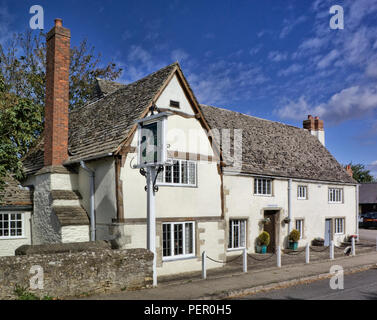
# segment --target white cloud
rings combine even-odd
[[[0,9],[0,44],[4,44],[6,41],[10,39],[12,35],[12,31],[10,30],[11,26],[11,22],[12,23],[14,19],[13,15],[10,14],[7,7],[3,4],[1,4]]]
[[[276,62],[278,62],[286,60],[289,54],[277,51],[271,51],[268,55],[268,57],[271,61]]]
[[[301,71],[303,69],[302,65],[296,64],[292,64],[292,65],[285,69],[281,70],[278,72],[278,76],[288,76]]]
[[[300,16],[300,17],[292,19],[284,19],[283,23],[283,27],[280,33],[279,38],[282,39],[286,37],[296,26],[308,20],[306,16]]]
[[[322,69],[327,67],[339,56],[339,52],[335,49],[334,49],[330,52],[317,63],[317,68]]]
[[[250,55],[254,55],[256,54],[261,50],[262,46],[263,45],[258,45],[250,49],[249,53]]]
[[[177,62],[181,63],[187,60],[189,57],[188,53],[181,49],[176,49],[172,51],[171,55],[171,59],[174,61],[179,61]]]
[[[377,111],[377,89],[374,87],[366,87],[354,86],[342,90],[338,93],[334,94],[328,101],[315,106],[308,103],[306,98],[302,96],[296,101],[288,100],[283,107],[274,110],[274,112],[282,118],[299,120],[297,119],[302,119],[308,114],[319,116],[324,119],[334,123],[338,123],[355,118],[365,118]]]
[[[375,57],[375,59],[369,62],[366,68],[365,73],[368,77],[377,79],[377,57]]]

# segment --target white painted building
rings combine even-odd
[[[97,93],[89,103],[68,113],[66,121],[69,125],[68,139],[46,142],[46,138],[62,127],[45,129],[44,136],[24,160],[25,173],[29,176],[23,184],[34,188],[34,210],[31,216],[31,229],[30,244],[89,241],[94,233],[97,240],[110,240],[120,248],[146,247],[146,180],[134,166],[137,160],[137,121],[147,116],[152,106],[171,113],[167,120],[167,154],[174,164],[166,167],[157,180],[156,206],[157,264],[159,275],[201,270],[201,253],[205,250],[211,258],[223,261],[245,247],[250,253],[255,252],[255,240],[263,230],[269,230],[272,240],[269,249],[274,250],[277,244],[286,248],[289,231],[296,228],[301,232],[300,247],[318,237],[339,242],[357,232],[357,214],[356,183],[324,147],[323,121],[309,117],[302,129],[237,113],[229,110],[200,105],[177,62],[133,83],[124,85],[98,79]],[[45,150],[59,150],[66,147],[66,154],[56,153],[60,163],[50,163]],[[69,106],[56,103],[46,107],[57,113]],[[67,36],[66,29],[58,25],[49,33]],[[208,268],[219,267],[215,263],[208,261]],[[262,224],[266,217],[270,218],[271,224]],[[62,85],[51,82],[53,87]]]

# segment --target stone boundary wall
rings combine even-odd
[[[65,253],[40,254],[6,257],[0,257],[0,300],[17,298],[14,292],[17,285],[25,288],[41,298],[47,296],[60,299],[106,292],[114,292],[151,286],[152,282],[152,270],[153,254],[145,249],[134,249],[120,250],[105,249],[99,250]],[[30,289],[30,279],[37,276],[37,271],[30,273],[32,266],[39,266],[43,268],[43,289]]]

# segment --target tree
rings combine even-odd
[[[31,99],[36,105],[44,105],[45,96],[46,48],[45,34],[41,32],[33,35],[32,31],[28,30],[27,32],[15,34],[6,47],[0,46],[0,72],[3,76],[8,89],[19,97]],[[123,69],[117,67],[115,63],[111,62],[103,65],[101,59],[101,54],[95,55],[95,47],[88,45],[86,38],[77,46],[71,47],[70,80],[70,109],[83,105],[91,97],[97,77],[109,80],[114,80],[118,78]]]
[[[370,170],[366,169],[364,165],[362,164],[354,164],[350,163],[349,166],[350,164],[353,173],[353,177],[357,182],[362,183],[374,182],[375,180],[375,178],[370,174]]]
[[[35,143],[43,130],[45,92],[46,58],[46,51],[45,34],[41,33],[34,35],[30,30],[23,33],[15,34],[11,40],[4,46],[0,45],[0,190],[4,184],[4,176],[9,173],[14,174],[17,178],[22,179],[22,166],[21,159]],[[101,55],[95,55],[93,46],[88,45],[87,40],[83,40],[79,45],[71,47],[70,80],[70,109],[80,106],[90,99],[96,82],[97,77],[109,80],[114,80],[119,77],[122,71],[115,63],[102,64]]]

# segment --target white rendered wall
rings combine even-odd
[[[86,163],[87,166],[95,171],[95,204],[96,226],[96,240],[108,240],[112,237],[109,232],[109,228],[112,222],[117,216],[116,200],[115,167],[114,159],[109,157],[99,160]],[[87,212],[90,213],[90,178],[87,172],[80,167],[78,177],[78,189],[82,197],[81,203]]]
[[[89,232],[89,227],[88,225],[85,225],[81,226],[66,226],[62,227],[61,231],[62,235],[62,242],[65,243],[85,242],[90,241]]]
[[[292,186],[292,216],[291,229],[295,228],[295,220],[304,218],[304,238],[300,240],[299,245],[303,246],[317,237],[325,238],[325,219],[330,218],[345,218],[345,230],[344,234],[332,236],[334,240],[338,245],[347,235],[356,234],[356,217],[355,186],[323,184],[324,183],[305,183],[293,181]],[[286,243],[286,238],[288,234],[288,229],[287,224],[282,223],[283,218],[288,217],[288,181],[276,179],[273,182],[273,192],[272,196],[266,196],[254,195],[254,186],[252,177],[240,176],[230,176],[224,175],[224,187],[230,193],[225,196],[226,217],[227,227],[228,229],[229,219],[248,219],[248,228],[247,232],[248,248],[250,252],[254,252],[255,248],[255,239],[263,229],[262,225],[258,223],[263,219],[265,210],[280,210],[280,231],[279,244],[283,247]],[[332,204],[328,202],[328,187],[344,188],[344,203],[340,204]],[[308,200],[297,200],[297,185],[308,185]]]

